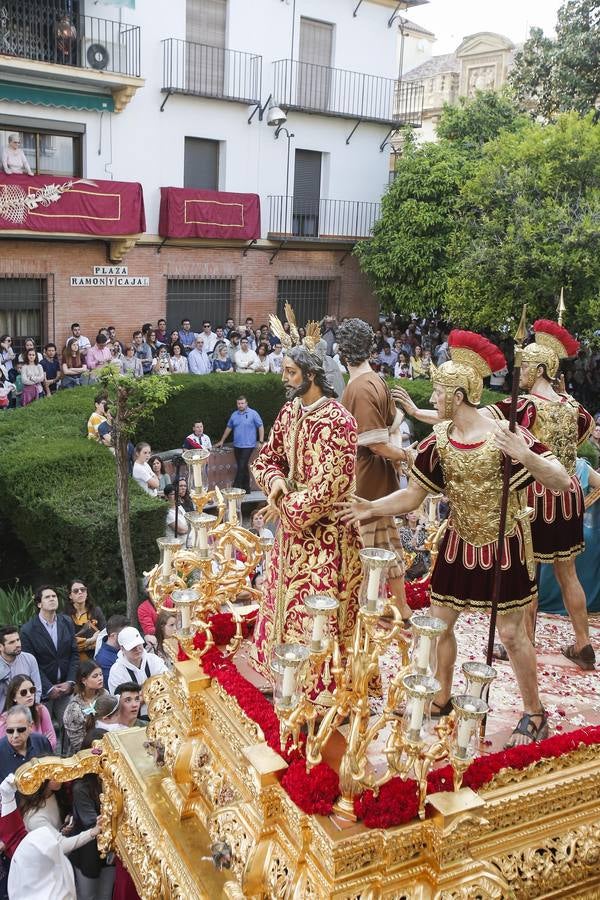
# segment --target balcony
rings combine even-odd
[[[50,0],[40,3],[29,0],[7,0],[0,9],[0,73],[8,75],[6,84],[17,83],[23,94],[23,102],[27,102],[27,86],[47,86],[49,80],[80,86],[105,94],[112,93],[115,111],[120,111],[144,82],[140,77],[141,65],[141,38],[139,26],[78,14],[78,2],[68,3],[64,0]],[[35,90],[32,90],[32,98],[29,102],[35,102]]]
[[[286,59],[274,62],[274,90],[273,95],[275,103],[285,109],[385,124],[391,127],[411,126],[420,127],[422,118],[423,100],[423,86],[418,83],[403,83],[393,79]]]
[[[242,103],[248,105],[261,103],[262,57],[254,54],[170,38],[162,41],[163,49],[163,82],[162,91],[167,94],[163,106],[171,94],[178,93]]]
[[[376,202],[368,202],[324,199],[316,200],[304,200],[293,196],[271,195],[269,199],[269,238],[277,240],[309,240],[351,242],[371,236],[372,229],[380,214],[380,204]]]

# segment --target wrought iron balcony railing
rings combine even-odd
[[[249,105],[261,102],[262,59],[259,55],[170,38],[163,41],[163,82],[162,91],[168,93],[182,93],[218,99],[241,102]]]
[[[0,54],[25,59],[139,77],[141,68],[141,48],[140,27],[86,15],[75,12],[76,5],[65,0],[50,0],[40,3],[33,0],[8,0],[0,6]]]
[[[287,238],[329,241],[345,241],[370,237],[373,226],[380,215],[380,203],[372,202],[320,199],[321,200],[305,200],[293,196],[271,195],[269,199],[269,235],[274,238]]]
[[[379,122],[394,126],[411,125],[417,127],[421,125],[423,105],[423,85],[414,82],[406,83],[388,78],[285,59],[274,62],[274,102],[283,108],[373,122]]]

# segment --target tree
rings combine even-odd
[[[424,315],[444,314],[448,278],[455,264],[448,251],[456,231],[461,229],[462,189],[479,164],[486,142],[494,138],[504,129],[516,130],[526,124],[510,97],[489,92],[479,92],[474,99],[462,102],[459,108],[445,106],[438,128],[441,139],[438,144],[428,143],[419,146],[412,140],[408,140],[396,165],[396,177],[382,201],[382,216],[373,229],[373,237],[358,244],[355,251],[362,269],[367,274],[385,310]]]
[[[561,116],[554,125],[544,126],[534,123],[516,133],[504,132],[489,145],[478,169],[462,190],[464,218],[462,229],[455,231],[449,253],[455,264],[448,282],[447,309],[451,321],[474,328],[503,326],[518,317],[523,302],[527,302],[529,318],[554,317],[560,288],[564,286],[571,326],[583,330],[596,327],[600,311],[600,128],[593,124],[593,115],[582,119],[574,113]]]
[[[566,0],[558,11],[555,41],[546,37],[540,28],[531,29],[529,38],[515,58],[515,64],[509,76],[509,80],[517,96],[532,113],[549,121],[563,111],[575,111],[583,116],[595,108],[600,96],[600,0]]]
[[[138,603],[138,586],[131,540],[129,505],[129,475],[128,442],[134,438],[140,422],[152,416],[179,388],[173,385],[169,377],[151,376],[138,379],[120,375],[114,366],[109,365],[102,369],[99,380],[108,394],[111,407],[114,411],[113,422],[113,441],[115,452],[116,468],[117,524],[126,592],[127,614],[134,622]]]
[[[499,91],[477,91],[474,98],[460,97],[457,105],[444,105],[443,114],[437,127],[437,139],[450,141],[467,153],[478,156],[485,144],[494,139],[504,130],[517,131],[527,123],[527,118],[520,113],[514,98],[507,90]]]

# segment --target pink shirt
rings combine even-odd
[[[87,352],[85,358],[85,362],[88,368],[91,370],[104,365],[110,361],[112,357],[110,349],[106,345],[101,348],[94,344]]]
[[[32,732],[44,735],[49,741],[54,751],[57,744],[57,738],[50,715],[46,707],[41,703],[37,705],[40,722],[39,726],[33,725]],[[4,737],[6,733],[6,712],[0,715],[0,738]]]

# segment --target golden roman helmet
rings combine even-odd
[[[469,331],[455,329],[449,334],[448,343],[451,360],[444,363],[438,368],[431,364],[430,371],[431,381],[446,388],[445,418],[451,418],[453,395],[458,388],[463,390],[469,403],[475,406],[479,405],[483,388],[483,378],[487,377],[494,371],[498,371],[506,366],[506,361],[502,352],[491,342],[482,336]]]
[[[528,376],[527,389],[531,389],[537,377],[537,366],[545,365],[548,376],[552,379],[556,377],[561,359],[575,356],[580,348],[579,342],[562,326],[550,320],[539,319],[534,323],[535,341],[526,346],[523,351],[522,360],[530,366]]]
[[[289,326],[289,332],[286,331],[280,319],[276,316],[271,314],[269,317],[271,331],[280,339],[284,350],[289,350],[295,346],[301,345],[311,352],[314,352],[321,339],[321,335],[320,328],[317,322],[312,321],[308,322],[305,329],[306,333],[305,337],[300,339],[295,315],[293,309],[290,304],[286,302],[284,307],[287,322]]]

